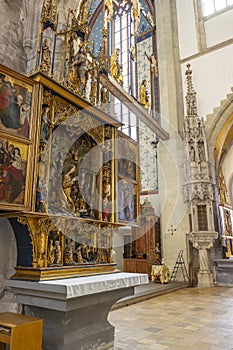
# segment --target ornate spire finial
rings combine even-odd
[[[186,103],[187,112],[187,116],[197,116],[197,108],[196,93],[193,88],[192,75],[192,71],[190,68],[190,64],[187,64],[187,69],[185,73],[186,77],[187,88]]]
[[[189,63],[186,65],[187,69],[185,73],[185,74],[187,78],[186,77],[187,87],[187,94],[192,93],[194,92],[193,88],[192,77],[192,70],[190,69],[191,65]]]
[[[43,30],[49,27],[53,29],[53,30],[57,30],[56,29],[58,18],[58,0],[44,0],[41,17],[41,21],[43,24]]]

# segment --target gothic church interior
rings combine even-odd
[[[104,0],[39,0],[34,3],[28,0],[4,1],[0,10],[2,22],[0,72],[0,310],[19,312],[20,306],[12,289],[7,286],[6,280],[23,281],[49,281],[81,277],[106,276],[122,272],[144,274],[150,279],[153,265],[165,266],[163,282],[168,283],[181,252],[190,283],[194,288],[202,288],[233,285],[233,144],[233,65],[233,0]],[[182,282],[184,276],[178,273],[176,279]]]

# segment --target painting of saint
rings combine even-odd
[[[15,135],[24,137],[28,138],[29,136],[30,117],[31,109],[31,99],[32,91],[30,87],[28,89],[20,85],[20,82],[14,82],[13,78],[1,73],[0,74],[0,129],[6,131]]]
[[[7,203],[23,204],[24,202],[25,180],[26,176],[27,152],[27,146],[23,144],[22,145],[17,142],[10,143],[7,139],[2,139],[0,142],[0,202]]]
[[[136,195],[135,186],[127,180],[121,179],[118,183],[118,216],[119,220],[133,222],[137,221],[136,220]]]
[[[118,172],[125,177],[135,180],[136,180],[136,169],[137,159],[136,148],[134,144],[127,140],[119,137],[118,144],[118,152],[119,156],[118,163]]]

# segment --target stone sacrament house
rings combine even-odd
[[[233,47],[231,22],[233,15],[232,1],[196,0],[179,1],[159,0],[116,1],[112,0],[42,0],[36,1],[19,0],[2,2],[0,14],[2,21],[0,71],[0,241],[0,275],[0,310],[20,311],[13,290],[7,286],[6,279],[35,281],[54,280],[79,276],[106,275],[119,271],[145,273],[149,275],[157,252],[172,272],[179,252],[183,249],[185,262],[194,286],[202,287],[232,283],[231,265],[232,247],[232,191],[233,187],[232,148],[232,63]]]

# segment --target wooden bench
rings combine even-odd
[[[11,350],[42,350],[42,340],[43,320],[41,319],[24,315],[10,312],[6,312],[4,313],[0,313],[0,350],[6,350],[6,344],[9,344]]]

